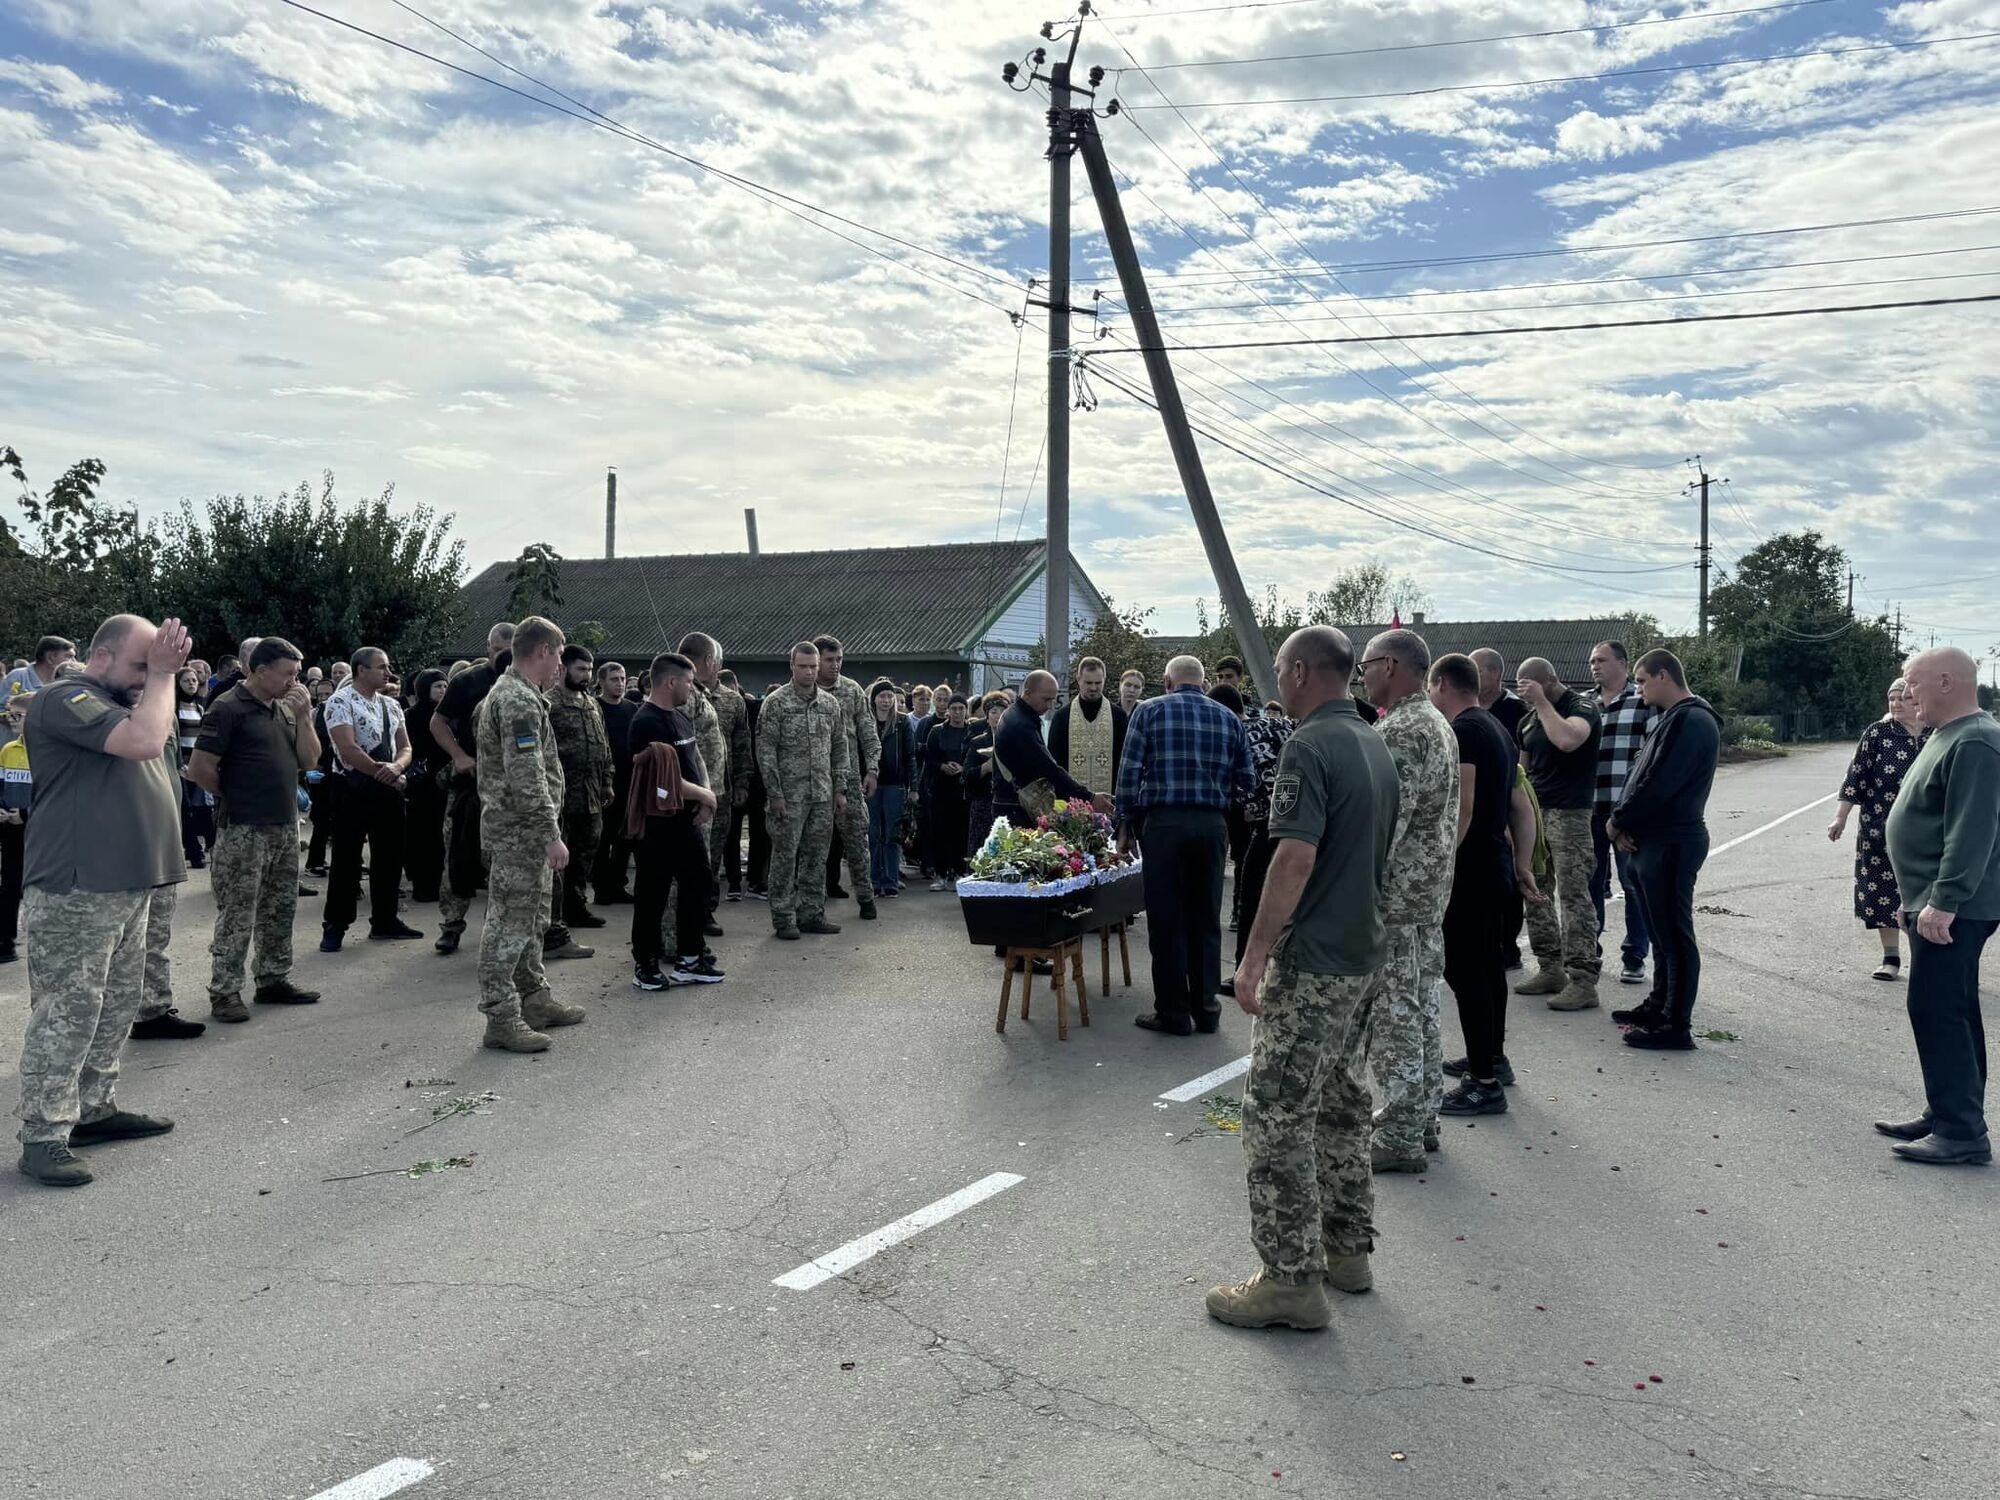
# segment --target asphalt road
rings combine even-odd
[[[1957,1500],[1994,1491],[1996,1174],[1901,1164],[1868,1121],[1921,1103],[1899,986],[1871,982],[1872,941],[1850,917],[1847,846],[1829,847],[1818,807],[1713,856],[1699,893],[1707,968],[1697,1029],[1730,1033],[1689,1055],[1632,1052],[1602,1011],[1569,1016],[1517,1001],[1508,1050],[1520,1077],[1508,1116],[1447,1124],[1433,1172],[1380,1183],[1375,1294],[1341,1299],[1328,1334],[1244,1333],[1209,1321],[1201,1292],[1253,1270],[1239,1139],[1163,1093],[1248,1052],[1250,1021],[1232,1011],[1218,1037],[1154,1038],[1129,1025],[1148,987],[1095,995],[1092,1026],[1059,1045],[1047,1003],[996,1037],[997,964],[965,941],[954,899],[915,889],[839,937],[777,945],[760,904],[725,905],[724,986],[639,995],[616,942],[555,972],[590,1018],[532,1059],[480,1050],[471,955],[359,942],[335,959],[311,951],[318,907],[302,912],[300,974],[328,1000],[179,1043],[131,1043],[121,1101],[178,1119],[172,1136],[93,1150],[98,1182],[77,1192],[0,1179],[0,1238],[11,1285],[0,1337],[0,1492],[9,1497],[368,1497],[1191,1496],[1264,1490],[1328,1496],[1830,1496]],[[1718,847],[1836,789],[1841,751],[1724,771],[1710,813]],[[1019,1182],[804,1291],[774,1279],[1000,1172]],[[175,954],[186,1012],[201,1014],[210,900],[201,874],[183,898]],[[26,977],[0,969],[0,1030],[19,1034]],[[469,1168],[327,1180],[464,1155]],[[491,1090],[477,1115],[430,1113]]]

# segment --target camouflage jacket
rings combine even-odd
[[[840,674],[831,688],[825,689],[837,698],[843,717],[843,732],[850,751],[850,760],[858,757],[859,775],[875,774],[879,767],[881,748],[879,731],[864,691],[859,682]]]
[[[746,787],[755,774],[754,751],[747,703],[740,691],[724,685],[718,685],[713,694],[715,707],[729,748],[727,767],[727,788],[734,789]],[[712,788],[721,797],[722,788]]]
[[[696,682],[691,698],[682,711],[691,723],[707,776],[708,789],[716,795],[720,806],[727,806],[727,790],[730,770],[727,737],[710,691]]]
[[[1382,899],[1382,920],[1391,925],[1434,924],[1442,921],[1449,899],[1454,874],[1459,791],[1457,740],[1448,722],[1420,690],[1397,703],[1377,725],[1396,765],[1400,797]]]
[[[830,803],[836,791],[852,795],[856,779],[839,700],[829,691],[817,688],[810,697],[803,697],[789,684],[767,695],[760,710],[756,743],[757,763],[769,796],[791,803]]]
[[[550,697],[550,721],[567,788],[564,811],[570,815],[601,812],[612,800],[614,779],[613,758],[600,706],[592,692],[558,686]]]
[[[481,840],[487,852],[516,856],[537,851],[561,837],[560,814],[565,801],[565,778],[554,739],[548,702],[544,695],[511,669],[503,672],[477,710],[475,733],[477,776],[481,802]]]

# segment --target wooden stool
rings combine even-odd
[[[1111,935],[1115,931],[1118,938],[1124,986],[1129,987],[1133,984],[1127,934],[1128,922],[1121,920],[1099,929],[1101,965],[1102,991],[1108,998],[1111,981],[1110,975],[1109,948]]]
[[[1003,981],[995,1032],[1004,1033],[1017,962],[1023,977],[1020,1015],[1025,1022],[1029,1017],[1034,962],[1040,960],[1050,962],[1057,1007],[1059,1040],[1066,1041],[1069,1034],[1067,980],[1072,974],[1076,985],[1080,1025],[1089,1026],[1088,999],[1084,979],[1081,938],[1073,938],[1052,947],[1009,946],[1005,951]]]

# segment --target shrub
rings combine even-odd
[[[1768,744],[1775,744],[1776,736],[1773,726],[1766,720],[1744,716],[1726,719],[1721,732],[1722,744],[1734,746],[1753,741]]]

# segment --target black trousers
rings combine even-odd
[[[1508,916],[1504,868],[1483,882],[1462,866],[1455,875],[1452,895],[1442,924],[1445,981],[1455,998],[1467,1051],[1468,1073],[1474,1078],[1492,1081],[1497,1062],[1504,1054],[1509,989],[1505,978]]]
[[[332,769],[325,773],[320,781],[309,786],[311,831],[305,866],[316,868],[326,865],[328,849],[338,817],[344,772]]]
[[[401,792],[366,778],[340,773],[344,782],[339,793],[331,832],[332,866],[323,919],[325,926],[342,931],[355,921],[359,899],[361,854],[364,839],[368,846],[371,927],[390,927],[398,923],[397,899],[403,868],[405,829],[405,803]]]
[[[928,863],[937,878],[950,880],[963,873],[967,864],[970,810],[961,787],[951,778],[940,776],[933,781],[929,830]]]
[[[181,826],[184,857],[191,864],[205,855],[206,848],[213,845],[216,835],[214,820],[214,808],[210,805],[198,805],[188,800],[184,787]]]
[[[1216,994],[1220,982],[1221,906],[1229,840],[1222,810],[1166,807],[1146,812],[1140,830],[1148,938],[1156,1012],[1163,1018],[1190,1017],[1198,1021],[1220,1015]]]
[[[750,888],[762,890],[767,886],[771,844],[766,811],[766,791],[761,783],[753,783],[749,801],[744,810],[748,829],[747,867],[744,871],[745,881]]]
[[[1934,944],[1916,932],[1913,918],[1907,922],[1910,951],[1907,1005],[1925,1085],[1928,1112],[1935,1135],[1955,1140],[1977,1139],[1987,1133],[1983,1102],[1987,1073],[1986,1048],[1978,989],[1978,967],[1982,949],[2000,923],[1960,918],[1950,928],[1950,944]]]
[[[0,823],[0,949],[11,949],[16,946],[18,931],[18,917],[23,891],[24,846],[25,824]]]
[[[433,773],[413,777],[408,794],[405,829],[405,863],[410,876],[413,898],[420,903],[432,903],[438,900],[442,883],[445,858],[444,830],[446,794]]]
[[[686,817],[649,817],[644,837],[633,845],[635,873],[631,943],[635,966],[645,968],[662,962],[662,930],[669,888],[677,886],[675,932],[678,957],[701,954],[710,896],[710,865],[705,833]]]
[[[1240,965],[1252,930],[1275,847],[1264,823],[1251,827],[1250,837],[1238,862],[1237,893],[1238,928],[1235,937],[1235,961]]]
[[[1682,1030],[1689,1026],[1699,987],[1701,961],[1694,925],[1693,900],[1696,878],[1709,850],[1709,836],[1704,832],[1689,838],[1661,839],[1641,843],[1629,860],[1647,931],[1653,942],[1655,974],[1649,1005],[1663,1012],[1667,1026]]]

